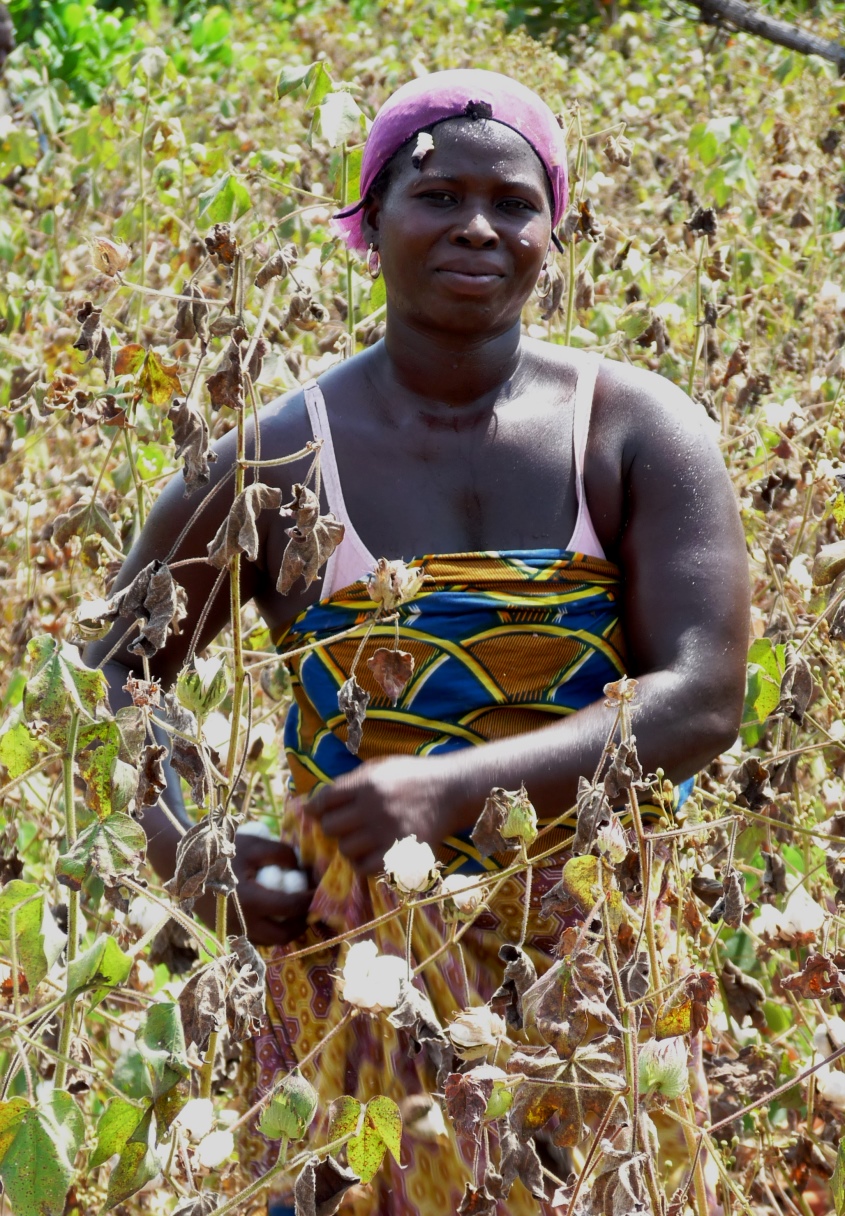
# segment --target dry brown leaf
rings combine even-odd
[[[263,337],[259,337],[255,343],[247,368],[247,373],[253,384],[257,384],[260,379],[263,361],[270,348],[268,343]]]
[[[645,1216],[651,1209],[644,1173],[647,1158],[645,1153],[631,1154],[617,1155],[610,1167],[603,1170],[594,1178],[590,1186],[588,1211],[595,1216],[631,1216],[636,1213],[641,1213]],[[604,1154],[607,1162],[609,1154]]]
[[[281,503],[281,490],[255,481],[236,497],[226,519],[221,525],[214,538],[207,546],[208,562],[219,570],[227,567],[235,553],[242,553],[251,561],[258,559],[259,539],[257,525],[257,516],[264,509],[277,509]]]
[[[232,939],[231,944],[238,966],[237,974],[232,983],[226,998],[226,1011],[231,1034],[234,1042],[241,1042],[253,1037],[259,1033],[266,1017],[266,1000],[265,995],[266,965],[254,946],[243,936]]]
[[[206,384],[213,408],[219,409],[226,407],[239,411],[245,409],[243,365],[240,344],[233,335],[217,371],[207,379]]]
[[[642,780],[643,773],[637,753],[635,736],[631,735],[629,740],[619,744],[616,748],[604,780],[605,794],[611,803],[618,802],[628,790],[639,785]]]
[[[156,805],[159,798],[166,788],[166,780],[163,768],[163,760],[167,753],[167,747],[155,744],[146,746],[142,755],[139,773],[139,782],[135,796],[135,804],[137,809],[141,809]]]
[[[471,833],[471,840],[484,856],[511,851],[522,844],[529,845],[537,838],[537,821],[536,812],[528,797],[524,785],[518,791],[508,791],[498,787],[492,790]]]
[[[199,807],[205,807],[212,791],[204,745],[192,742],[198,735],[197,721],[193,713],[183,707],[174,694],[166,694],[164,708],[168,722],[180,733],[170,736],[171,751],[170,764],[174,771],[188,782],[194,799]]]
[[[201,289],[196,283],[189,282],[182,290],[174,324],[174,338],[182,340],[191,340],[198,336],[204,344],[209,340],[208,316],[209,308]]]
[[[611,822],[613,812],[603,789],[593,785],[582,776],[579,780],[576,804],[577,808],[576,830],[571,845],[573,855],[589,853],[599,828]]]
[[[357,755],[362,741],[363,724],[366,716],[366,710],[370,700],[370,694],[363,690],[353,675],[348,678],[341,687],[338,693],[338,707],[345,716],[347,724],[347,732],[346,747],[353,755]]]
[[[102,325],[102,308],[94,308],[92,301],[86,301],[76,315],[81,325],[81,331],[73,345],[74,348],[86,353],[85,364],[95,357],[99,358],[103,365],[104,377],[107,384],[111,378],[113,363],[113,356],[109,333]]]
[[[746,1015],[755,1028],[761,1031],[766,1030],[767,1024],[762,1008],[767,994],[760,984],[729,960],[725,960],[721,973],[721,978],[725,997],[730,1014],[742,1027]]]
[[[779,703],[771,716],[786,716],[799,725],[803,725],[804,715],[814,695],[814,682],[807,661],[788,643],[785,649],[785,669],[781,682]]]
[[[289,540],[284,553],[276,587],[279,594],[288,594],[296,580],[301,576],[306,588],[316,579],[320,568],[328,559],[344,537],[344,525],[331,513],[320,516],[319,498],[304,485],[294,484],[292,502],[283,508],[286,513],[294,515],[296,525],[286,530]]]
[[[316,1156],[309,1159],[297,1177],[294,1191],[296,1210],[296,1216],[334,1216],[338,1209],[346,1192],[360,1182],[360,1178],[350,1169],[339,1164],[330,1154],[321,1162]]]
[[[820,999],[839,989],[839,972],[832,958],[824,954],[812,954],[807,957],[801,970],[780,980],[780,987],[806,999]]]
[[[176,398],[167,416],[173,426],[173,436],[176,447],[176,456],[183,459],[183,475],[185,482],[185,497],[207,484],[210,479],[210,463],[217,461],[218,455],[210,448],[208,426],[201,412],[186,401]]]
[[[536,1027],[542,1038],[554,1048],[562,1058],[570,1057],[578,1045],[584,1041],[590,1029],[590,1018],[602,1025],[621,1029],[617,1019],[608,1006],[608,999],[611,989],[611,972],[603,961],[582,948],[571,960],[564,959],[554,964],[522,996],[522,1009],[526,1028]]]
[[[144,622],[138,637],[128,647],[130,652],[150,658],[163,648],[170,630],[178,636],[180,623],[187,613],[185,590],[174,581],[169,566],[164,562],[154,560],[141,570],[129,586],[112,596],[109,602],[114,613],[122,617],[131,617]]]
[[[177,849],[175,874],[164,886],[168,893],[181,904],[190,908],[198,897],[207,892],[230,896],[238,883],[231,866],[231,860],[235,855],[235,823],[233,817],[223,813],[221,807],[207,815],[180,839]]]
[[[447,1112],[455,1128],[456,1135],[468,1145],[473,1145],[477,1143],[480,1133],[483,1117],[493,1090],[494,1082],[492,1077],[476,1076],[477,1068],[467,1073],[450,1073],[446,1079],[443,1088]]]
[[[734,929],[740,927],[745,909],[744,887],[745,883],[744,875],[732,868],[723,876],[722,895],[717,901],[708,915],[708,920],[714,924],[721,920]]]
[[[623,134],[616,137],[609,135],[604,145],[604,151],[611,164],[623,167],[629,167],[631,163],[633,147],[632,143]]]
[[[225,1020],[224,1006],[226,982],[234,958],[230,955],[215,960],[201,970],[186,983],[179,996],[178,1001],[186,1044],[194,1043],[200,1053],[206,1050],[211,1034],[221,1030]]]
[[[213,226],[205,240],[205,245],[209,255],[227,265],[233,265],[238,249],[238,243],[234,235],[234,230],[231,223],[218,223]]]
[[[395,706],[410,679],[414,669],[414,659],[412,654],[399,650],[391,650],[379,647],[367,661],[368,666],[377,682]]]
[[[255,286],[262,288],[274,278],[284,279],[292,268],[298,263],[298,252],[295,244],[289,243],[281,250],[275,252],[262,266],[255,277]]]
[[[761,889],[763,894],[773,895],[780,894],[787,894],[786,867],[784,859],[777,853],[770,852],[762,847],[761,854],[764,859],[765,865]]]
[[[428,998],[412,984],[401,982],[400,987],[400,999],[394,1010],[387,1015],[389,1021],[395,1028],[406,1031],[408,1038],[408,1054],[412,1059],[423,1050],[437,1071],[436,1084],[441,1087],[453,1065],[454,1055],[451,1045]]]
[[[765,810],[774,800],[775,796],[769,781],[769,771],[756,757],[748,757],[732,774],[729,781],[729,786],[737,795],[736,801],[739,806],[758,812]]]
[[[497,1200],[491,1195],[485,1186],[476,1189],[467,1183],[464,1195],[457,1211],[457,1216],[496,1216],[498,1208]]]
[[[546,1196],[542,1168],[534,1139],[521,1140],[512,1127],[508,1117],[499,1124],[500,1169],[498,1174],[485,1180],[489,1190],[498,1199],[508,1199],[514,1181],[519,1178],[525,1188],[536,1198],[541,1200]]]
[[[499,959],[506,963],[502,985],[493,993],[489,1003],[494,1011],[505,1018],[508,1024],[517,1029],[523,1029],[523,996],[537,981],[536,969],[530,958],[520,947],[506,942],[499,950]]]

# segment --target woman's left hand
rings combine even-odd
[[[435,758],[399,757],[366,763],[313,795],[302,804],[305,812],[317,820],[326,835],[337,839],[340,850],[363,875],[372,875],[382,871],[384,854],[394,842],[413,833],[421,840],[436,846],[452,829],[454,792],[439,763]]]

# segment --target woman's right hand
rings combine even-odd
[[[235,854],[232,864],[238,883],[236,891],[246,925],[248,939],[254,945],[268,946],[285,945],[305,932],[307,915],[314,893],[311,883],[305,891],[290,894],[267,888],[256,881],[256,874],[266,866],[277,865],[284,869],[299,870],[299,864],[293,849],[283,843],[247,833],[237,833]],[[212,930],[215,924],[215,897],[207,895],[196,902],[195,911]],[[230,900],[227,921],[229,934],[241,932],[234,904]]]

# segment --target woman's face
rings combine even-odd
[[[412,162],[415,140],[398,153],[385,194],[367,207],[364,232],[379,250],[390,310],[416,327],[469,334],[503,332],[517,322],[524,304],[536,284],[552,236],[548,181],[540,160],[525,140],[500,122],[460,118],[439,124],[433,131],[434,149],[426,154],[419,169]]]

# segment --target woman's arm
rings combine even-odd
[[[734,495],[720,452],[703,425],[703,412],[679,390],[657,376],[626,368],[609,372],[618,385],[606,438],[599,441],[598,466],[614,447],[615,489],[622,487],[618,556],[623,572],[622,616],[630,675],[638,679],[633,721],[641,763],[647,772],[662,767],[675,782],[693,774],[735,740],[741,717],[749,620],[749,583],[744,539]],[[574,805],[579,776],[594,773],[613,721],[612,712],[599,700],[581,711],[538,731],[440,757],[393,759],[366,764],[315,796],[307,805],[327,833],[337,837],[342,851],[366,873],[378,871],[385,848],[411,831],[432,843],[474,823],[492,786],[515,789],[523,782],[541,817],[556,816]],[[603,425],[608,412],[602,409],[593,425]],[[610,514],[615,510],[612,491],[608,496]]]
[[[227,515],[234,499],[235,432],[231,431],[213,446],[218,458],[210,467],[212,476],[208,486],[186,499],[181,473],[168,483],[151,511],[144,528],[119,573],[112,592],[125,588],[150,561],[191,562],[173,569],[173,578],[186,591],[187,611],[178,635],[170,632],[165,646],[149,659],[150,677],[160,680],[163,691],[169,690],[186,658],[197,625],[206,606],[208,611],[196,648],[200,653],[230,621],[230,579],[226,572],[209,607],[218,571],[206,562],[207,547]],[[266,889],[253,881],[258,870],[267,865],[297,868],[295,853],[283,844],[253,836],[240,836],[233,865],[239,881],[238,893],[252,941],[258,944],[283,944],[300,931],[311,893],[288,895]],[[148,840],[148,858],[159,876],[166,880],[173,875],[180,833],[173,823],[174,818],[186,829],[189,825],[179,777],[164,763],[167,786],[162,798],[172,818],[157,806],[145,809],[142,821]],[[112,711],[132,703],[124,687],[130,675],[144,679],[143,660],[129,649],[138,633],[136,629],[118,646],[130,623],[126,618],[118,618],[107,637],[86,647],[85,662],[95,667],[117,646],[114,656],[104,666]],[[240,585],[242,605],[265,592],[271,577],[264,567],[265,540],[272,512],[264,512],[258,519],[260,546],[257,563],[242,559]],[[297,428],[277,424],[278,411],[272,407],[267,443],[262,420],[263,457],[277,455],[276,442],[287,452],[296,450]],[[286,481],[274,481],[287,497],[298,466],[263,470],[262,474],[284,474]],[[197,910],[211,925],[214,921],[214,898],[207,898],[197,903]],[[250,420],[247,432],[247,454],[253,450],[253,428]],[[168,745],[167,734],[160,728],[154,728],[158,743]],[[192,518],[203,503],[207,504],[192,523]],[[293,602],[291,614],[299,610]]]

